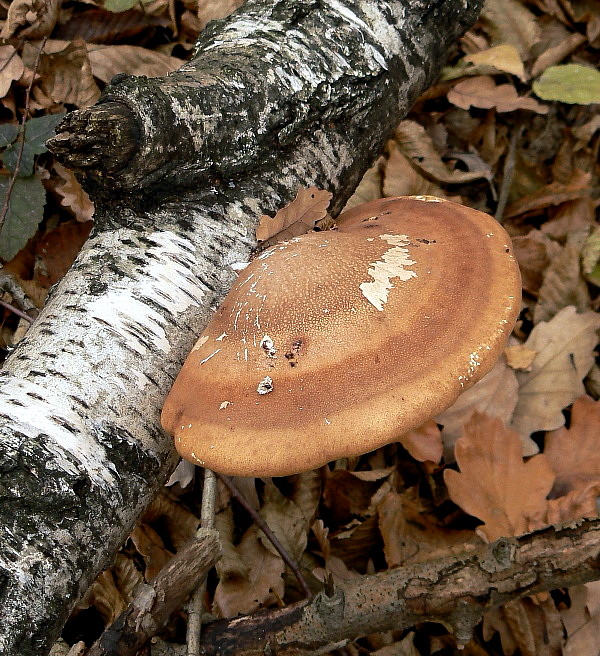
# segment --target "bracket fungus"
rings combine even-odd
[[[177,451],[189,461],[225,474],[241,476],[281,476],[321,466],[330,460],[365,453],[396,440],[398,436],[444,410],[465,390],[490,370],[503,348],[520,309],[520,277],[508,234],[490,215],[431,196],[383,198],[352,209],[340,216],[338,230],[309,233],[275,245],[261,253],[242,273],[191,351],[166,401],[162,414],[162,426],[174,436]]]

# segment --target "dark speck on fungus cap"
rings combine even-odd
[[[489,371],[500,353],[520,309],[520,278],[508,234],[491,216],[457,204],[429,196],[379,199],[341,214],[338,230],[307,234],[276,245],[260,254],[242,273],[191,351],[166,401],[162,415],[163,426],[174,436],[177,450],[185,459],[219,472],[239,476],[280,476],[315,468],[331,460],[365,453],[392,441],[451,405],[460,393]]]

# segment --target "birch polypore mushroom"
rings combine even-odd
[[[307,234],[276,245],[260,254],[244,271],[200,337],[186,361],[166,401],[162,415],[163,427],[174,435],[176,447],[183,458],[222,473],[241,476],[281,476],[313,468],[337,458],[365,453],[392,441],[452,404],[459,394],[490,370],[511,331],[520,307],[520,278],[508,235],[496,221],[486,214],[432,196],[381,199],[355,208],[341,216],[338,230]]]

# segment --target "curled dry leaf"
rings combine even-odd
[[[571,414],[571,421],[569,429],[562,427],[546,434],[544,452],[557,476],[553,491],[554,496],[559,496],[593,482],[600,482],[600,401],[594,401],[590,396],[582,396],[573,403]]]
[[[201,31],[210,21],[226,17],[227,16],[243,4],[244,0],[198,0],[197,10],[197,14],[200,24]]]
[[[389,146],[389,156],[384,168],[383,179],[383,195],[388,197],[395,196],[426,195],[436,196],[442,198],[447,198],[446,194],[438,185],[424,177],[421,171],[413,166],[410,161],[400,150],[396,142],[392,141]]]
[[[88,54],[94,76],[107,84],[116,73],[124,73],[132,75],[145,75],[149,77],[163,76],[183,66],[184,60],[169,56],[160,52],[137,46],[129,45],[108,45],[88,44]]]
[[[582,45],[587,40],[584,35],[577,33],[573,33],[568,35],[556,45],[545,50],[536,60],[531,70],[531,76],[535,78],[549,67],[559,63],[566,57]]]
[[[403,120],[395,130],[395,139],[401,152],[410,159],[413,166],[425,172],[428,177],[439,183],[450,183],[455,184],[468,182],[479,179],[490,179],[492,174],[489,167],[476,171],[462,171],[457,169],[453,170],[446,165],[437,151],[430,136],[422,126],[412,120]]]
[[[584,393],[582,380],[594,363],[594,348],[598,340],[596,331],[600,328],[600,315],[590,311],[578,315],[574,307],[570,306],[560,311],[548,322],[541,322],[535,326],[524,346],[537,352],[530,372],[517,372],[519,383],[519,396],[513,419],[513,428],[526,437],[535,431],[556,429],[564,424],[563,409]]]
[[[347,210],[363,203],[378,199],[382,197],[383,171],[386,161],[384,157],[380,156],[372,167],[367,170],[354,192],[347,202],[343,211]]]
[[[518,96],[517,92],[514,86],[510,84],[502,84],[497,86],[492,78],[488,76],[478,76],[463,81],[454,86],[448,93],[447,97],[450,102],[464,109],[468,109],[472,106],[487,109],[494,108],[499,112],[509,112],[521,109],[533,111],[545,115],[549,109],[532,98]]]
[[[257,528],[253,525],[245,533],[236,549],[242,561],[247,568],[247,576],[231,575],[220,580],[215,591],[214,600],[215,607],[223,617],[232,617],[240,613],[249,613],[261,607],[268,606],[284,596],[284,582],[282,577],[285,567],[282,557],[274,554],[264,546],[258,536]]]
[[[147,582],[152,581],[158,573],[171,558],[173,554],[165,548],[164,544],[158,533],[149,524],[139,524],[131,534],[130,538],[137,550],[143,558],[144,562],[144,577]]]
[[[513,45],[504,44],[468,54],[454,66],[443,69],[442,79],[450,80],[465,76],[486,75],[502,72],[513,74],[522,80],[526,79],[523,63],[518,51]]]
[[[561,608],[561,617],[566,630],[567,636],[563,649],[563,656],[596,656],[600,651],[600,582],[597,581],[569,589],[570,606]]]
[[[38,39],[50,35],[56,24],[62,0],[13,0],[9,5],[7,18],[0,34],[0,38],[7,39],[17,35],[21,38],[32,39]]]
[[[491,36],[493,44],[511,44],[518,50],[523,61],[528,60],[531,48],[540,39],[540,28],[536,16],[517,0],[487,0],[482,11],[481,19],[485,30]]]
[[[534,310],[534,324],[543,321],[548,321],[563,308],[570,305],[576,307],[578,311],[583,312],[590,307],[591,300],[586,282],[583,277],[580,264],[581,252],[589,231],[588,229],[570,233],[567,238],[567,243],[558,255],[553,258],[545,273],[543,283],[539,291],[538,303]]]
[[[430,461],[436,464],[440,463],[443,453],[443,446],[441,436],[441,432],[437,424],[434,420],[429,420],[424,424],[417,428],[399,437],[398,440],[402,445],[414,459],[420,462]]]
[[[486,541],[490,542],[501,537],[520,535],[544,524],[546,511],[546,498],[552,487],[555,477],[547,460],[543,455],[534,456],[526,462],[523,461],[521,441],[517,433],[504,427],[501,421],[477,412],[465,427],[463,436],[456,442],[455,453],[460,472],[445,470],[444,475],[450,498],[466,512],[482,520],[484,524],[477,531]]]
[[[485,413],[489,416],[499,418],[507,425],[510,421],[517,402],[518,390],[518,385],[515,372],[507,366],[506,359],[501,357],[490,372],[474,385],[461,394],[453,405],[435,418],[436,422],[444,426],[441,435],[444,447],[444,454],[447,462],[454,462],[454,446],[456,441],[462,433],[464,426],[471,418],[475,411]],[[530,455],[537,452],[537,446],[529,440],[523,444],[525,454]]]
[[[531,371],[533,361],[537,353],[535,350],[528,348],[521,344],[517,344],[506,347],[504,351],[508,366],[516,370],[527,371]]]
[[[332,196],[330,192],[313,187],[299,189],[295,199],[276,213],[275,217],[270,217],[266,215],[261,216],[259,223],[256,229],[256,239],[266,245],[272,245],[278,242],[307,232],[313,229],[316,222],[326,216],[328,206]]]
[[[25,69],[22,59],[12,45],[0,46],[0,98],[4,98],[8,93],[13,80],[19,80],[24,73]]]
[[[522,278],[523,289],[531,294],[537,295],[544,279],[544,274],[549,264],[561,251],[561,246],[539,230],[532,230],[525,235],[514,237],[512,240],[515,256],[519,264]]]
[[[63,49],[49,54],[45,52],[40,59],[38,70],[40,77],[40,81],[34,88],[34,97],[45,107],[48,98],[55,103],[63,104],[68,103],[80,108],[88,107],[96,102],[100,96],[100,91],[93,78],[92,71],[85,44],[81,39],[75,39],[72,43],[68,43]]]
[[[587,197],[589,193],[591,178],[591,174],[580,171],[576,171],[570,182],[566,184],[558,182],[553,182],[518,200],[512,203],[507,208],[504,214],[504,218],[512,218],[530,212],[537,212],[546,208],[559,205],[565,202]]]
[[[59,162],[55,162],[53,168],[62,180],[56,185],[56,191],[61,197],[61,205],[68,208],[73,214],[77,221],[82,222],[92,221],[94,213],[94,206],[87,193],[81,186],[75,177],[72,171],[62,166]]]

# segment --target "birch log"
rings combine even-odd
[[[24,340],[8,360],[0,378],[0,652],[5,656],[44,656],[74,604],[100,570],[106,567],[176,462],[169,437],[161,431],[158,419],[161,403],[194,340],[235,277],[231,264],[247,260],[254,245],[254,226],[259,215],[285,205],[301,186],[316,185],[334,192],[332,211],[338,212],[389,133],[439,71],[449,46],[475,19],[481,0],[250,0],[239,12],[209,28],[199,41],[193,60],[171,76],[154,80],[119,77],[99,105],[71,118],[51,147],[83,177],[97,204],[96,229]]]

